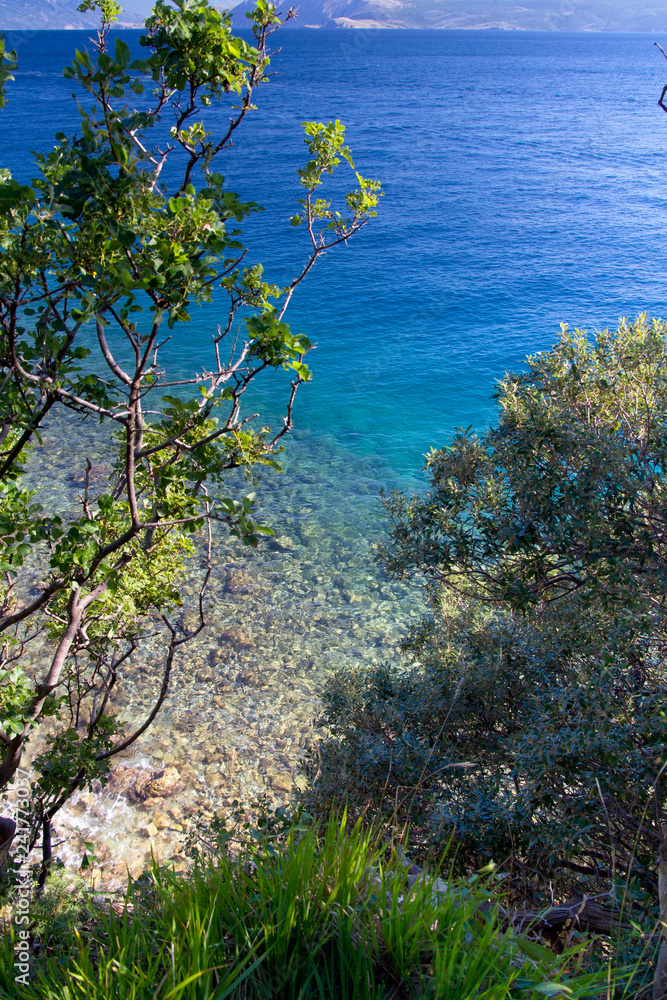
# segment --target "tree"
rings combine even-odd
[[[317,777],[310,801],[319,808],[345,795],[360,808],[379,808],[394,821],[411,824],[412,838],[439,852],[453,837],[458,864],[471,869],[492,859],[510,868],[514,890],[542,904],[551,893],[592,894],[626,890],[649,907],[656,898],[656,856],[663,835],[667,733],[665,690],[667,567],[667,323],[640,318],[589,340],[584,332],[564,329],[555,348],[527,359],[525,372],[505,376],[498,389],[499,423],[479,437],[465,430],[427,458],[428,492],[410,497],[397,492],[385,498],[391,533],[379,556],[392,574],[425,585],[432,609],[404,643],[413,664],[337,674],[326,691],[324,719],[333,734],[309,769]]]
[[[0,683],[0,789],[13,780],[28,740],[48,715],[59,720],[46,751],[34,761],[38,774],[33,805],[33,844],[41,827],[45,859],[50,857],[50,821],[75,789],[107,774],[110,759],[143,733],[163,704],[176,651],[204,627],[204,595],[210,567],[205,555],[197,627],[188,629],[178,616],[179,586],[197,535],[208,535],[209,557],[212,521],[224,522],[243,543],[255,545],[262,528],[252,518],[254,495],[227,496],[224,477],[231,469],[277,468],[282,437],[290,431],[296,391],[312,377],[304,358],[311,346],[306,337],[292,333],[284,317],[294,291],[323,253],[354,236],[375,213],[380,184],[360,177],[340,212],[318,194],[322,182],[343,160],[354,167],[341,123],[304,123],[309,160],[299,173],[303,196],[292,223],[305,225],[309,242],[305,265],[286,288],[266,282],[261,264],[246,265],[241,224],[259,206],[226,189],[217,164],[253,106],[254,91],[266,78],[269,37],[281,22],[272,4],[260,0],[251,15],[254,45],[231,35],[229,19],[202,0],[157,1],[141,42],[146,58],[133,60],[127,43],[109,33],[120,8],[113,0],[86,1],[83,7],[101,11],[101,25],[93,53],[77,51],[65,74],[82,92],[80,134],[57,134],[53,151],[38,157],[38,175],[29,186],[0,174],[0,569],[2,573]],[[79,510],[66,518],[49,515],[22,481],[26,459],[46,422],[63,411],[114,427],[113,475],[104,491],[94,489],[89,461]],[[146,635],[164,630],[166,651],[159,696],[152,712],[135,732],[121,734],[108,706],[120,671]],[[218,302],[225,315],[213,337],[211,362],[186,378],[172,377],[161,361],[165,341],[181,334],[194,306]],[[282,427],[272,434],[243,403],[246,392],[260,376],[282,368],[291,374]],[[231,101],[230,116],[220,135],[208,130],[206,108]],[[35,641],[47,640],[49,661],[35,672],[26,668],[26,655]],[[17,62],[1,45],[0,96]],[[175,184],[164,183],[166,163]],[[30,566],[40,571],[36,590]]]
[[[666,453],[667,377],[664,323],[640,319],[635,323],[622,322],[617,331],[600,333],[593,344],[582,331],[564,332],[555,349],[527,359],[528,372],[505,377],[497,393],[502,416],[497,427],[481,437],[457,432],[451,445],[428,455],[429,493],[411,500],[396,494],[386,505],[392,521],[392,544],[384,553],[389,570],[403,577],[417,571],[439,586],[489,604],[503,605],[522,611],[541,608],[575,594],[584,603],[598,602],[605,609],[631,606],[640,617],[641,631],[661,632],[667,561],[666,484],[664,474]]]

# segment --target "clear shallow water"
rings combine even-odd
[[[214,803],[236,794],[233,775],[209,771],[211,747],[236,748],[247,789],[277,788],[261,760],[282,760],[282,769],[294,768],[325,675],[333,664],[385,659],[417,609],[399,588],[388,587],[372,564],[371,542],[383,528],[376,498],[380,485],[415,485],[424,451],[445,441],[455,425],[483,427],[493,419],[493,382],[530,352],[550,346],[561,322],[595,329],[642,311],[667,315],[665,163],[667,116],[657,107],[667,64],[648,35],[471,32],[294,32],[285,33],[272,64],[278,73],[257,97],[260,108],[222,167],[230,187],[267,207],[246,229],[252,255],[266,264],[266,278],[283,283],[305,259],[304,234],[288,225],[299,190],[295,171],[305,158],[299,123],[308,119],[341,118],[361,173],[382,179],[385,193],[379,217],[350,246],[330,255],[294,298],[292,324],[319,344],[311,360],[316,380],[301,394],[283,476],[267,480],[262,495],[266,518],[289,538],[285,546],[247,555],[222,542],[218,550],[212,624],[180,675],[156,734],[141,744],[142,762],[158,764],[163,734],[198,731],[170,755],[192,767],[191,801],[210,793]],[[69,32],[11,36],[22,65],[2,119],[2,163],[24,180],[30,176],[30,149],[48,150],[55,128],[72,129],[77,118],[60,68],[87,33]],[[73,454],[81,469],[96,440],[79,435],[63,453],[56,430],[32,472],[49,504],[68,504],[76,492],[76,474],[62,488],[59,477]],[[170,351],[175,371],[204,358],[218,315],[215,306],[199,313]],[[227,586],[230,564],[250,576],[246,593],[231,593]],[[274,411],[281,393],[264,391],[261,402]],[[141,696],[142,663],[127,684]],[[231,627],[245,631],[253,643],[224,636]]]
[[[121,761],[117,777],[102,794],[79,793],[58,817],[57,837],[65,860],[78,865],[85,841],[95,841],[110,884],[122,878],[128,865],[134,873],[150,860],[150,851],[180,861],[178,847],[189,815],[228,807],[235,799],[247,803],[266,793],[275,804],[288,798],[301,758],[317,742],[319,695],[327,675],[332,669],[393,659],[406,623],[421,610],[419,596],[383,579],[372,559],[371,541],[383,531],[377,501],[384,468],[372,457],[352,457],[329,440],[302,433],[286,455],[284,475],[268,477],[262,486],[264,518],[280,528],[276,538],[264,541],[257,550],[245,549],[221,531],[216,532],[205,631],[178,654],[166,703],[149,731]],[[71,511],[83,486],[83,460],[72,459],[73,423],[59,420],[45,432],[43,449],[32,456],[28,476],[48,510]],[[166,637],[165,630],[133,656],[114,695],[113,709],[132,732],[149,713],[157,696],[164,662]],[[176,766],[181,778],[177,794],[143,804],[126,800],[136,776],[166,766]],[[101,487],[107,474],[98,426],[90,423],[76,430],[78,454],[92,457],[94,488]],[[198,625],[195,607],[202,561],[194,556],[189,567],[192,578],[185,587],[185,626]],[[41,665],[46,652],[38,646],[31,650],[32,662]]]

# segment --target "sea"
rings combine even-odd
[[[596,332],[627,316],[667,316],[667,116],[658,103],[667,78],[667,35],[502,31],[296,30],[274,35],[270,77],[220,168],[230,189],[264,207],[243,229],[251,262],[263,261],[266,280],[283,285],[304,265],[308,250],[307,233],[290,225],[300,191],[297,170],[306,160],[302,122],[341,120],[358,172],[383,183],[378,215],[348,244],[328,253],[298,289],[287,316],[317,347],[309,357],[314,380],[298,393],[293,434],[287,439],[283,475],[267,475],[257,490],[260,516],[277,531],[278,541],[250,554],[219,538],[210,627],[188,658],[158,728],[129,763],[139,769],[171,764],[189,773],[191,804],[210,809],[266,790],[279,797],[298,776],[298,758],[318,740],[318,699],[331,671],[400,657],[399,642],[423,608],[421,592],[386,579],[374,558],[374,545],[387,529],[378,495],[382,489],[422,490],[424,454],[446,444],[458,426],[482,431],[496,419],[495,386],[504,373],[521,367],[527,354],[550,348],[563,324]],[[88,31],[6,33],[21,63],[0,120],[0,165],[25,182],[34,174],[33,153],[50,150],[55,131],[73,132],[79,115],[61,67],[88,43]],[[93,432],[49,432],[31,472],[46,504],[62,509],[75,504],[85,458],[96,446]],[[206,364],[222,306],[217,302],[198,311],[166,348],[171,372],[182,373]],[[108,797],[105,805],[91,798],[68,827],[74,857],[80,837],[113,828]],[[280,374],[248,402],[277,427],[286,387]],[[126,717],[150,702],[151,682],[140,662],[126,683]],[[129,804],[116,797],[118,829],[143,829]],[[355,185],[354,173],[342,168],[330,182],[334,199]],[[171,851],[167,820],[149,843]],[[222,127],[228,109],[209,114],[211,126]],[[140,32],[121,33],[137,51]]]

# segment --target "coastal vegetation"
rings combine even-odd
[[[423,588],[431,610],[404,641],[405,663],[336,672],[323,693],[327,735],[303,765],[307,784],[292,809],[217,817],[190,829],[188,872],[154,863],[120,894],[97,894],[86,874],[67,871],[54,855],[52,820],[77,790],[105,787],[113,761],[144,734],[164,705],[175,660],[205,628],[212,550],[220,528],[251,548],[273,530],[256,522],[254,484],[277,471],[299,388],[310,381],[309,342],[284,322],[293,293],[323,253],[355,236],[376,213],[380,185],[361,176],[338,208],[320,190],[338,166],[354,167],[341,122],[304,123],[308,160],[299,172],[302,196],[291,222],[307,248],[306,264],[286,286],[271,285],[248,255],[241,227],[259,207],[227,189],[217,163],[254,109],[255,90],[267,79],[270,37],[282,21],[273,5],[260,0],[251,13],[254,43],[232,36],[228,19],[202,0],[158,1],[141,42],[144,59],[109,32],[120,9],[112,0],[86,3],[103,17],[94,53],[78,52],[64,74],[81,89],[81,133],[58,136],[30,185],[0,174],[0,542],[1,546],[0,789],[11,798],[29,754],[32,783],[19,811],[22,829],[8,816],[0,820],[1,889],[11,903],[26,879],[33,890],[25,932],[7,909],[0,958],[0,996],[26,998],[432,998],[667,997],[667,847],[664,824],[667,717],[664,711],[666,527],[667,324],[643,317],[591,338],[577,329],[499,384],[499,423],[481,436],[465,430],[427,457],[428,492],[385,496],[390,536],[376,551],[388,574]],[[43,509],[28,477],[46,426],[71,434],[93,419],[100,426],[107,464],[85,463],[76,510],[66,515]],[[155,704],[143,720],[127,729],[114,713],[114,692],[150,643],[162,649]],[[198,371],[168,368],[167,342],[184,338],[192,308],[225,300],[225,316],[211,339],[211,363]],[[284,417],[278,431],[264,426],[250,401],[257,380],[284,373]],[[0,106],[17,63],[0,45]],[[184,580],[197,583],[197,611],[183,611]],[[18,843],[42,853],[31,869],[18,861]],[[240,470],[251,487],[235,491]]]
[[[355,236],[375,213],[380,184],[356,174],[357,187],[344,197],[340,211],[319,193],[323,182],[340,163],[354,167],[340,122],[304,123],[308,160],[298,172],[302,195],[291,223],[305,234],[305,266],[285,287],[268,284],[258,261],[248,265],[240,225],[260,207],[227,189],[216,166],[254,104],[254,91],[267,78],[267,41],[280,22],[273,7],[261,0],[253,14],[254,45],[232,35],[227,20],[202,0],[180,0],[172,7],[158,0],[141,42],[146,58],[134,59],[125,40],[108,35],[120,8],[111,0],[95,5],[102,17],[94,54],[78,51],[64,75],[80,89],[81,131],[72,137],[58,132],[53,150],[37,159],[38,175],[30,186],[0,174],[0,425],[1,652],[0,657],[0,791],[18,774],[26,747],[47,718],[50,730],[32,764],[34,779],[27,816],[30,848],[41,842],[44,881],[51,858],[51,824],[74,791],[108,779],[110,762],[149,727],[166,698],[175,655],[204,629],[214,523],[225,527],[244,544],[254,546],[260,534],[274,533],[253,518],[254,490],[230,495],[225,476],[242,469],[250,480],[260,468],[278,470],[283,437],[291,430],[296,392],[313,377],[304,359],[311,346],[306,337],[293,333],[284,318],[294,291],[323,253]],[[45,423],[60,420],[65,432],[75,434],[78,421],[95,421],[108,431],[105,444],[106,475],[96,474],[88,457],[76,512],[65,518],[43,509],[22,477]],[[132,731],[122,730],[112,710],[114,690],[132,658],[148,638],[162,650],[157,699],[151,711]],[[162,360],[165,344],[185,337],[191,309],[215,300],[224,318],[210,336],[210,362],[197,371],[169,370]],[[245,401],[257,380],[283,369],[288,374],[281,427],[272,432]],[[186,622],[179,587],[192,563],[197,563],[198,613]],[[208,130],[206,112],[219,104],[229,111],[218,134]],[[15,56],[4,51],[2,85],[11,80]],[[12,821],[6,818],[2,830],[5,853],[12,840]]]
[[[556,955],[511,924],[497,879],[487,872],[448,884],[441,879],[410,876],[400,855],[358,824],[348,830],[345,818],[330,821],[318,832],[287,821],[255,830],[255,843],[230,856],[226,837],[208,845],[213,857],[199,855],[193,873],[186,879],[158,867],[130,887],[127,897],[104,912],[67,897],[73,887],[54,878],[44,904],[50,913],[39,929],[42,951],[30,986],[15,985],[12,969],[12,941],[4,940],[0,957],[0,995],[23,1000],[173,1000],[185,1000],[335,998],[445,998],[449,1000],[557,997],[582,998],[606,993],[609,988],[632,989],[632,970],[609,977],[608,970],[586,971],[582,944],[574,942]]]
[[[508,872],[508,888],[523,905],[548,908],[553,900],[578,899],[584,924],[588,899],[595,901],[590,928],[608,933],[619,918],[649,935],[666,913],[659,911],[657,858],[663,849],[667,723],[665,712],[665,492],[667,393],[667,323],[642,317],[590,340],[583,331],[564,331],[554,349],[527,358],[526,371],[506,376],[498,387],[499,423],[480,437],[465,430],[427,457],[428,492],[409,497],[397,492],[384,498],[391,525],[389,541],[377,553],[390,573],[422,583],[432,609],[403,644],[409,663],[335,674],[325,692],[324,721],[331,733],[307,768],[314,784],[306,800],[309,808],[325,813],[334,804],[353,802],[359,814],[382,815],[397,829],[410,825],[412,845],[433,858],[456,844],[455,870],[463,873],[494,859]]]

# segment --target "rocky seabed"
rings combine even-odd
[[[254,551],[216,531],[205,630],[178,653],[167,701],[153,724],[134,746],[116,759],[111,780],[103,790],[78,793],[58,816],[54,839],[65,862],[78,868],[86,841],[93,842],[108,885],[144,869],[152,855],[184,868],[183,841],[194,818],[232,809],[233,802],[249,804],[265,794],[273,805],[286,803],[300,783],[299,760],[318,743],[319,697],[329,672],[341,666],[392,660],[409,621],[421,610],[419,595],[387,580],[374,562],[372,544],[384,528],[377,496],[387,470],[380,461],[344,452],[335,443],[305,435],[289,443],[283,475],[268,474],[259,486],[261,521],[277,531]],[[42,449],[33,456],[30,476],[46,509],[71,510],[82,487],[86,458],[99,454],[98,432],[92,427],[88,435],[78,433],[75,460],[61,432],[47,432]],[[160,682],[164,650],[152,639],[127,662],[112,706],[130,729],[141,722],[152,708]],[[185,592],[184,622],[194,625],[201,559],[195,556]],[[98,489],[103,489],[109,469],[99,460],[93,467]]]

